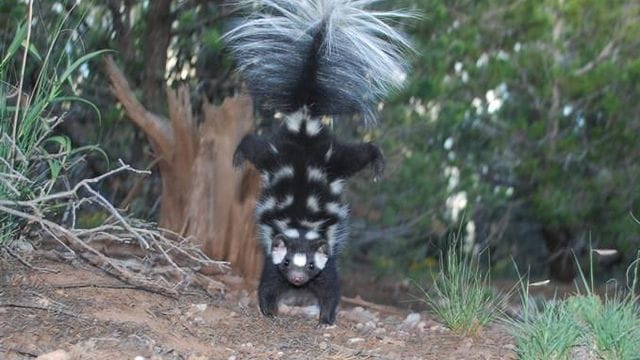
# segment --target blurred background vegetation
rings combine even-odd
[[[380,7],[415,9],[423,18],[401,25],[416,43],[406,89],[380,106],[380,126],[362,129],[356,121],[340,123],[337,130],[343,136],[377,141],[383,146],[389,167],[382,182],[373,184],[363,176],[352,185],[349,195],[354,215],[351,245],[346,257],[368,263],[381,273],[399,273],[414,276],[437,269],[440,253],[455,233],[463,236],[465,252],[487,254],[494,274],[511,275],[514,258],[521,268],[530,268],[533,273],[570,281],[575,275],[573,253],[584,259],[590,247],[617,249],[616,254],[600,258],[596,271],[603,276],[621,275],[636,257],[640,241],[640,225],[632,215],[640,213],[640,70],[640,3],[632,0],[547,0],[487,1],[400,0],[381,2]],[[151,111],[167,113],[163,87],[189,83],[196,103],[205,97],[216,103],[241,90],[242,83],[220,37],[238,14],[224,1],[190,0],[124,0],[66,1],[34,1],[34,45],[51,43],[52,30],[61,16],[70,16],[66,40],[57,44],[74,60],[99,49],[111,49],[142,102]],[[55,131],[69,139],[75,148],[97,143],[112,159],[120,158],[138,168],[154,168],[154,156],[144,134],[126,119],[123,109],[114,101],[98,60],[82,66],[66,90],[91,102],[100,110],[100,117],[91,106],[78,102],[57,101],[51,112],[66,114],[66,119]],[[0,54],[5,52],[29,9],[23,0],[0,0]],[[160,183],[157,177],[149,177],[128,207],[139,217],[153,219],[158,216]],[[136,180],[123,176],[111,179],[102,190],[116,205],[124,199]],[[97,153],[71,174],[78,178],[102,174],[110,165]],[[36,86],[38,68],[27,68],[26,89]],[[91,222],[96,213],[81,221]]]

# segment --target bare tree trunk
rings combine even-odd
[[[148,109],[155,112],[161,113],[163,109],[163,90],[165,86],[165,69],[167,61],[167,50],[169,45],[171,33],[171,0],[152,0],[149,5],[149,10],[146,17],[146,25],[147,27],[144,38],[144,55],[145,63],[142,87],[143,98]]]
[[[177,90],[167,90],[167,101],[169,112],[169,121],[147,110],[135,97],[122,73],[111,58],[106,58],[106,70],[112,86],[112,91],[124,107],[130,119],[144,131],[159,159],[158,164],[162,181],[162,194],[159,226],[178,232],[204,247],[206,253],[213,258],[229,261],[248,278],[257,279],[261,265],[260,249],[255,237],[253,211],[259,191],[259,174],[254,168],[248,167],[242,171],[232,168],[232,156],[236,146],[244,134],[252,129],[252,106],[249,98],[240,96],[228,98],[218,107],[205,102],[203,106],[203,120],[199,126],[193,117],[188,89],[184,86]]]

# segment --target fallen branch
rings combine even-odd
[[[23,303],[9,302],[1,302],[0,307],[8,307],[29,309],[42,310],[57,313],[76,318],[89,321],[93,320],[72,312],[53,307],[49,306],[34,304]]]
[[[76,284],[78,283],[73,283],[71,284],[53,285],[52,287],[60,289],[68,289],[91,288],[96,288],[117,289],[125,289],[144,290],[132,285],[103,284],[85,283]]]
[[[26,201],[16,201],[0,200],[0,211],[36,224],[72,254],[81,258],[120,280],[137,288],[173,298],[178,296],[179,290],[183,290],[192,285],[196,285],[209,294],[225,291],[224,285],[213,280],[207,282],[199,272],[203,268],[218,268],[222,274],[228,270],[228,263],[211,260],[197,247],[179,235],[156,227],[152,224],[142,221],[125,217],[113,205],[91,186],[107,177],[123,171],[132,171],[138,173],[145,173],[120,162],[120,167],[94,178],[82,180],[71,189]],[[109,215],[106,222],[96,227],[77,229],[74,220],[69,228],[47,219],[40,210],[40,206],[56,204],[63,201],[71,213],[71,218],[75,220],[80,204],[87,203],[97,204]],[[133,246],[137,251],[131,251],[126,261],[115,259],[106,255],[110,246]],[[33,267],[8,249],[9,253],[27,266]],[[102,246],[103,251],[99,251],[93,244]],[[84,196],[78,195],[81,190],[88,195]],[[155,267],[161,267],[163,271],[155,271]]]
[[[16,259],[22,264],[27,267],[33,270],[50,273],[59,273],[59,271],[57,270],[39,267],[34,266],[30,263],[28,262],[19,255],[17,253],[13,252],[9,246],[8,246],[3,249],[8,253],[8,254]]]

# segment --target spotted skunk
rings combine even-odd
[[[245,78],[249,90],[259,110],[283,115],[283,123],[273,134],[264,136],[249,134],[242,139],[234,155],[234,165],[239,166],[248,160],[262,173],[263,189],[256,207],[256,214],[260,237],[264,248],[265,260],[258,291],[260,308],[264,315],[275,315],[279,296],[289,289],[307,289],[315,295],[320,305],[320,324],[333,324],[340,295],[337,267],[337,253],[346,240],[349,207],[341,197],[346,180],[370,164],[377,177],[385,167],[381,150],[373,143],[346,143],[333,135],[327,125],[338,115],[359,115],[369,124],[375,123],[375,106],[390,90],[399,88],[408,69],[403,55],[410,43],[384,21],[411,16],[407,13],[366,10],[375,0],[252,0],[245,3],[255,12],[224,36]]]

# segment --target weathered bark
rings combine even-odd
[[[167,90],[167,101],[169,112],[169,121],[147,110],[135,97],[122,73],[110,57],[106,59],[106,69],[114,94],[122,104],[131,121],[144,131],[158,157],[158,165],[162,181],[162,196],[159,222],[160,226],[184,235],[203,247],[206,253],[214,259],[230,261],[233,267],[249,278],[256,279],[261,265],[259,246],[255,238],[253,211],[259,190],[259,174],[254,168],[248,167],[242,171],[232,168],[232,156],[236,146],[244,134],[252,129],[252,104],[248,97],[238,96],[226,99],[221,106],[215,106],[205,102],[203,106],[203,120],[199,125],[193,116],[188,90],[185,86],[177,90]]]
[[[152,0],[149,5],[149,9],[146,15],[146,29],[144,39],[144,55],[145,63],[142,87],[143,98],[148,109],[155,112],[160,112],[163,108],[163,92],[165,81],[165,73],[167,61],[167,50],[170,42],[171,34],[171,0]]]

